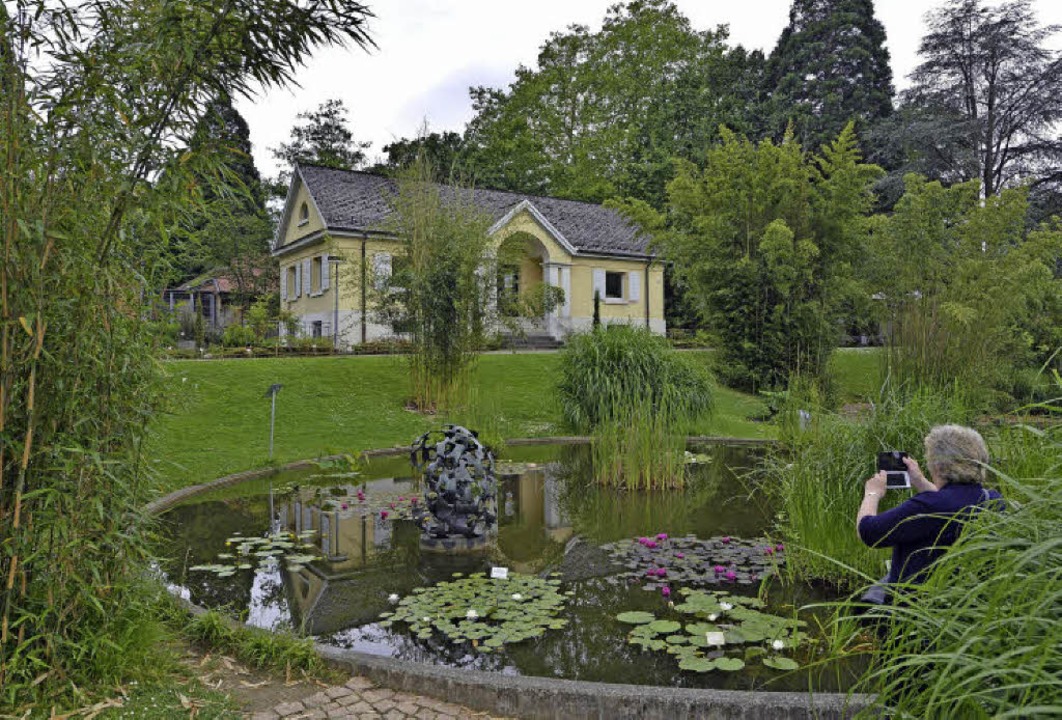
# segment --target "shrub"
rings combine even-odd
[[[238,325],[231,325],[224,330],[222,338],[222,345],[227,348],[251,346],[255,344],[257,339],[253,330],[249,327]]]
[[[712,409],[713,389],[709,373],[689,357],[674,352],[664,340],[645,329],[622,325],[611,325],[571,337],[561,356],[559,394],[564,419],[575,431],[594,434],[595,475],[599,481],[635,487],[683,484],[683,468],[680,457],[686,432]]]

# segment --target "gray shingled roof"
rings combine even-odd
[[[580,253],[632,256],[646,256],[648,238],[616,211],[591,203],[476,188],[472,194],[473,202],[496,222],[523,201],[529,201],[568,242]],[[384,230],[396,184],[392,179],[369,173],[339,170],[315,166],[301,166],[298,170],[324,219],[327,229],[359,232]]]

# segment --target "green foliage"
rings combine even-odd
[[[723,129],[723,143],[710,149],[703,171],[684,163],[669,188],[671,228],[657,233],[658,242],[715,335],[720,339],[721,361],[717,370],[729,383],[746,389],[784,388],[792,372],[821,377],[838,338],[838,325],[846,299],[861,292],[851,270],[867,238],[868,224],[865,217],[874,201],[869,187],[881,170],[862,163],[850,124],[819,157],[806,157],[790,135],[779,146],[766,141],[758,145]]]
[[[668,619],[659,619],[651,612],[626,612],[616,616],[618,621],[637,626],[628,633],[627,642],[650,651],[663,651],[676,657],[681,669],[700,673],[715,670],[730,672],[742,669],[748,660],[759,658],[765,666],[783,671],[799,668],[798,662],[779,654],[783,649],[791,653],[807,640],[806,635],[800,628],[806,625],[805,621],[773,615],[762,611],[763,603],[758,598],[682,588],[679,593],[684,596],[671,613],[687,623]],[[726,656],[725,652],[736,652],[742,657]],[[767,648],[756,647],[759,643],[765,643]]]
[[[1024,190],[1006,190],[981,202],[976,181],[947,188],[914,175],[906,177],[906,192],[892,215],[877,226],[872,247],[876,260],[874,285],[887,310],[890,327],[886,367],[894,384],[941,387],[958,382],[972,404],[984,406],[998,404],[997,389],[1008,385],[1011,369],[1042,364],[1062,341],[1062,279],[1055,277],[1054,266],[1062,251],[1062,229],[1052,226],[1028,234],[1025,227],[1026,199]]]
[[[413,404],[422,411],[453,406],[468,388],[468,376],[490,323],[488,311],[495,282],[484,269],[488,264],[490,218],[475,207],[471,190],[454,185],[438,185],[433,181],[435,171],[422,153],[417,162],[399,175],[389,229],[403,243],[403,262],[386,278],[377,278],[377,302],[381,315],[392,324],[408,328],[413,350],[409,357]]]
[[[762,54],[726,50],[726,27],[703,31],[694,30],[685,16],[669,0],[636,0],[610,7],[597,33],[580,24],[552,34],[540,49],[536,68],[518,68],[516,80],[507,90],[478,87],[471,90],[475,115],[465,134],[468,162],[478,181],[492,187],[598,202],[613,196],[635,196],[659,208],[664,202],[664,187],[672,172],[672,157],[697,158],[723,124],[751,131],[755,122]]]
[[[323,662],[315,650],[312,639],[277,630],[266,630],[244,626],[216,611],[212,610],[194,615],[183,627],[185,636],[191,640],[203,643],[218,651],[230,654],[242,662],[255,667],[289,671],[300,671],[309,675],[320,674],[324,669]]]
[[[804,398],[792,397],[783,417],[783,447],[769,449],[761,475],[761,486],[774,497],[779,510],[779,531],[786,538],[787,572],[801,580],[827,580],[841,587],[857,587],[884,575],[884,551],[868,549],[855,534],[854,518],[863,494],[863,481],[874,473],[877,452],[890,449],[904,450],[922,461],[923,438],[935,424],[962,423],[968,419],[954,392],[948,395],[923,391],[906,397],[886,387],[869,416],[854,420],[826,410]],[[884,510],[908,497],[908,491],[890,491],[884,499]],[[793,416],[797,409],[808,409],[811,414],[811,424],[803,430]]]
[[[814,149],[828,143],[840,133],[849,122],[856,121],[861,129],[892,113],[893,86],[884,26],[874,17],[873,0],[793,0],[789,20],[767,62],[766,89],[770,98],[771,136],[780,137],[790,126],[797,141],[806,148]]]
[[[507,644],[520,642],[540,636],[550,629],[561,630],[568,621],[557,616],[566,603],[566,596],[558,591],[560,581],[512,573],[505,579],[486,578],[483,572],[464,578],[457,572],[454,580],[440,583],[428,588],[418,588],[399,602],[394,612],[383,613],[380,626],[388,627],[397,621],[408,625],[409,631],[424,641],[439,633],[452,643],[469,643],[480,652],[492,652]]]
[[[256,334],[252,328],[246,326],[236,325],[231,325],[226,327],[222,335],[222,344],[226,347],[242,347],[254,345],[257,340]]]
[[[292,169],[297,165],[314,165],[345,170],[355,170],[365,162],[365,152],[371,143],[355,141],[347,119],[348,110],[341,99],[332,98],[322,102],[316,109],[298,113],[297,119],[305,122],[293,126],[291,133],[291,142],[281,144],[272,150],[274,157]]]
[[[640,327],[610,324],[587,333],[572,335],[561,357],[558,390],[564,419],[575,431],[594,434],[595,475],[600,481],[632,487],[682,484],[684,471],[681,455],[687,430],[711,411],[713,398],[712,382],[706,370],[688,358],[672,350],[665,340]]]
[[[0,703],[16,705],[42,699],[59,705],[76,699],[87,688],[114,684],[148,660],[156,639],[143,631],[152,620],[134,589],[147,569],[144,535],[148,526],[138,510],[150,493],[141,447],[159,399],[148,303],[166,284],[171,254],[165,231],[192,206],[186,188],[196,173],[218,167],[218,158],[188,148],[209,98],[285,83],[314,47],[349,39],[364,44],[364,6],[350,1],[308,7],[283,0],[192,3],[113,1],[81,6],[76,12],[60,3],[32,1],[0,5],[0,136],[5,152],[0,180],[0,274],[0,566]]]
[[[874,660],[856,690],[876,692],[875,711],[882,709],[891,716],[929,718],[1049,717],[1056,715],[1062,682],[1062,595],[1058,592],[1062,570],[1062,518],[1057,510],[1062,504],[1062,439],[1057,425],[1044,433],[1027,427],[1008,430],[993,442],[992,453],[1005,473],[994,480],[1006,487],[1007,511],[981,513],[965,527],[957,543],[936,562],[932,573],[920,588],[910,588],[908,601],[891,607],[883,643],[873,649]],[[850,608],[841,607],[841,617],[850,616]]]

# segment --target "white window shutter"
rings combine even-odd
[[[329,254],[325,254],[321,256],[321,290],[323,291],[328,290],[330,286],[329,267]]]
[[[299,298],[302,293],[302,280],[301,265],[297,263],[293,266],[294,272],[294,298]]]
[[[308,258],[302,261],[302,271],[303,275],[302,282],[303,291],[306,296],[310,296],[312,291],[311,268],[311,259]]]
[[[287,268],[282,267],[280,271],[280,297],[281,301],[287,301]]]
[[[640,294],[641,276],[640,271],[630,271],[628,274],[628,300],[631,302],[636,302],[640,301]]]
[[[598,295],[602,302],[604,301],[606,296],[606,272],[604,269],[596,268],[592,270],[593,282],[593,292]]]
[[[392,270],[392,256],[387,253],[378,253],[374,255],[374,270],[375,284],[377,291],[385,287],[387,279],[390,278]]]

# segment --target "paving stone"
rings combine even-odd
[[[329,688],[324,691],[327,696],[333,699],[348,695],[352,692],[350,689],[344,686],[335,686]]]
[[[377,689],[368,690],[361,693],[362,697],[369,702],[374,704],[380,700],[389,699],[394,695],[394,691],[383,688],[379,688]]]
[[[352,690],[359,691],[368,690],[375,687],[374,683],[365,677],[359,676],[354,676],[344,685]]]
[[[408,716],[413,717],[419,717],[418,714],[421,710],[421,707],[414,702],[414,698],[411,696],[404,696],[411,698],[400,703],[396,706],[398,710]]]
[[[364,701],[357,702],[358,703],[348,707],[347,710],[357,716],[368,713],[374,713],[375,711],[371,705]]]
[[[339,698],[335,701],[341,706],[349,706],[357,703],[365,699],[357,693],[352,692],[347,695]]]
[[[406,720],[410,717],[404,713],[396,709],[391,710],[387,712],[383,715],[384,720]]]
[[[385,713],[390,710],[396,707],[396,703],[388,699],[384,699],[372,703],[376,711],[381,713]]]
[[[306,698],[301,701],[305,708],[310,709],[316,708],[326,704],[330,699],[328,695],[323,692],[319,692]]]
[[[319,708],[314,708],[316,709],[309,710],[303,714],[292,718],[292,720],[324,720],[328,717],[325,712]]]
[[[275,706],[273,710],[281,717],[287,717],[301,713],[306,709],[301,702],[287,702]]]
[[[280,716],[272,710],[266,710],[264,711],[260,711],[255,713],[251,716],[251,720],[275,720]]]

